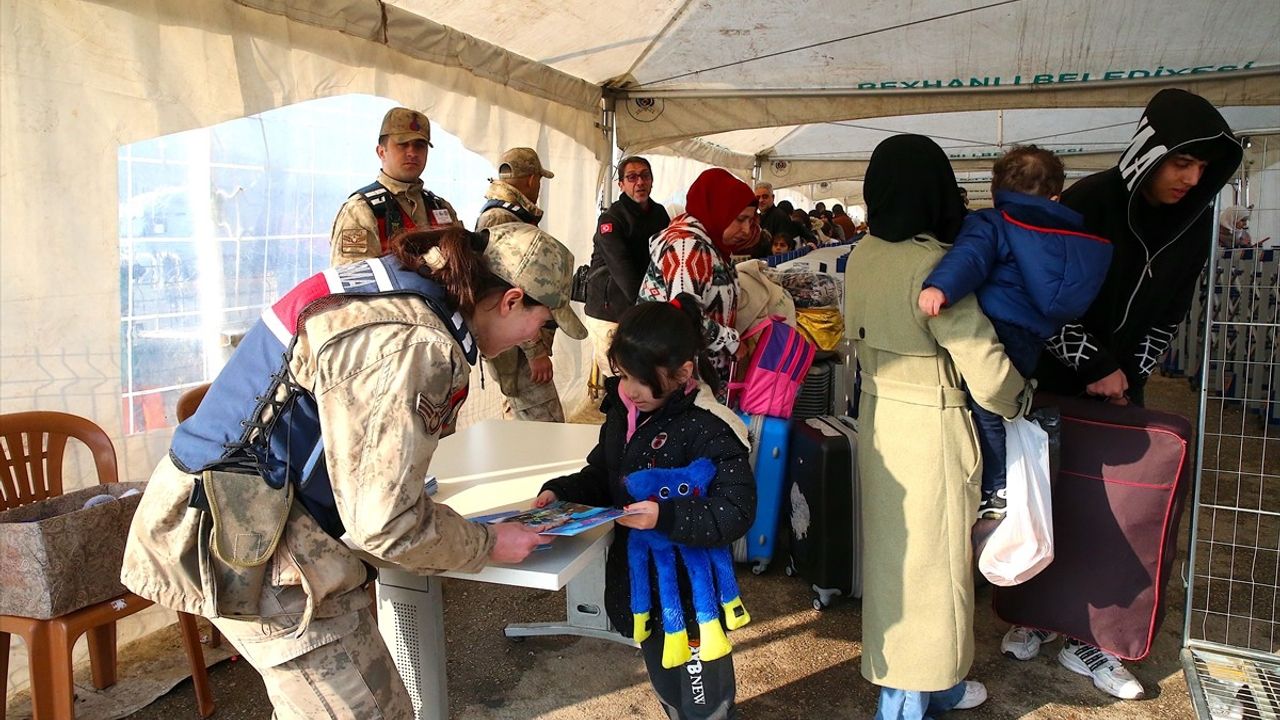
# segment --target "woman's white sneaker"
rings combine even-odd
[[[1095,687],[1117,698],[1130,700],[1142,698],[1146,693],[1141,684],[1124,666],[1115,656],[1096,647],[1076,641],[1071,640],[1065,643],[1058,656],[1059,662],[1068,669],[1083,676],[1091,678]]]
[[[1054,641],[1058,638],[1058,634],[1049,631],[1014,625],[1003,637],[1001,643],[1001,651],[1004,655],[1017,660],[1024,661],[1032,659],[1038,655],[1042,644]]]
[[[961,699],[952,709],[957,710],[965,710],[977,707],[985,702],[988,698],[988,693],[983,683],[976,681],[964,681],[964,693]]]

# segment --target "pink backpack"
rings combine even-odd
[[[730,401],[736,395],[738,399],[738,406],[743,412],[783,418],[790,418],[798,391],[814,359],[815,347],[795,328],[786,324],[782,315],[772,315],[757,323],[741,336],[741,342],[758,335],[759,339],[749,361],[743,380],[729,383]]]

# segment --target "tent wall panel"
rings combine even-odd
[[[545,228],[565,241],[581,259],[588,253],[594,211],[582,201],[594,196],[603,158],[609,158],[608,139],[597,126],[598,112],[556,103],[471,74],[465,67],[443,67],[350,34],[308,25],[223,0],[17,0],[0,4],[0,84],[0,168],[0,317],[0,413],[34,409],[67,411],[92,418],[112,435],[126,480],[144,480],[168,447],[168,431],[126,436],[122,429],[117,153],[122,144],[197,128],[315,98],[351,93],[383,95],[422,109],[474,151],[495,160],[506,146],[533,145],[558,175],[544,186]],[[585,375],[573,346],[556,352],[558,380],[568,386]],[[120,640],[125,643],[169,620],[171,616],[144,613],[120,627]],[[10,665],[10,693],[26,686],[25,650],[17,642]],[[369,152],[369,175],[375,174],[376,117],[358,143]]]

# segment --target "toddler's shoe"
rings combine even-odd
[[[1003,519],[1007,511],[1006,488],[1002,488],[991,493],[983,492],[981,501],[978,512],[978,519]]]

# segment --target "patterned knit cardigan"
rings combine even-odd
[[[687,292],[700,299],[704,313],[704,331],[711,359],[727,385],[731,359],[739,344],[739,334],[734,328],[738,301],[738,286],[736,269],[714,246],[701,222],[687,213],[675,217],[667,228],[650,239],[649,251],[650,261],[639,291],[639,301],[667,301],[682,292]]]

